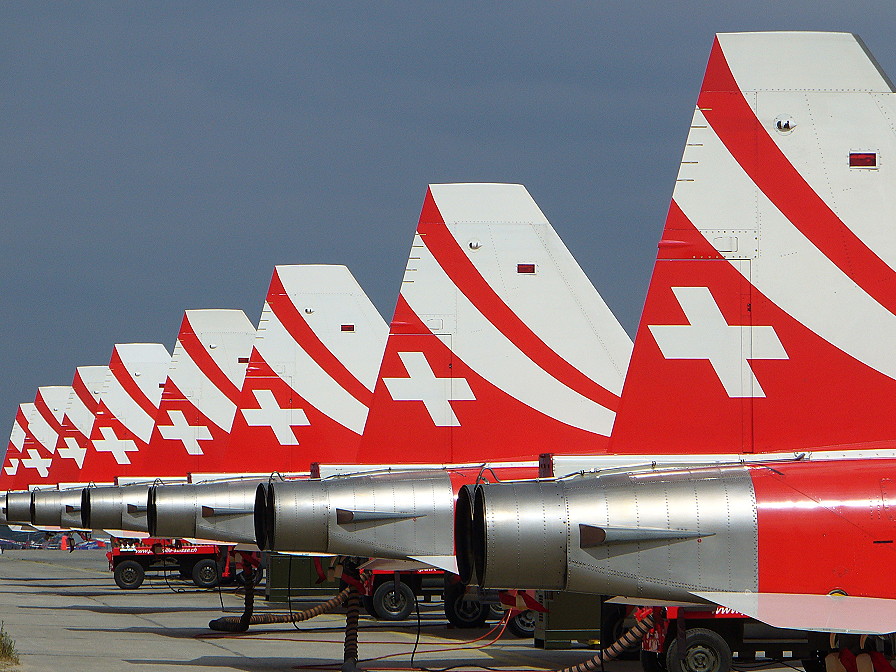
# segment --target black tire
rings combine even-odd
[[[666,672],[665,658],[662,654],[641,649],[639,652],[639,656],[642,672]]]
[[[413,610],[415,598],[413,592],[409,586],[403,582],[398,582],[398,591],[395,590],[395,582],[391,580],[383,583],[376,589],[372,598],[373,610],[377,618],[381,620],[398,621],[406,620]]]
[[[478,600],[465,599],[465,593],[464,586],[459,583],[452,583],[445,588],[445,595],[444,608],[446,617],[451,624],[459,628],[476,628],[484,625],[490,612],[489,607]]]
[[[537,620],[537,613],[533,610],[529,609],[516,614],[508,621],[507,628],[512,634],[519,638],[533,638],[535,632]]]
[[[374,618],[378,618],[374,607],[373,598],[368,595],[361,595],[361,601],[362,605],[366,611],[370,616]]]
[[[126,590],[131,590],[139,588],[144,581],[145,575],[144,567],[138,562],[134,560],[125,560],[118,563],[114,569],[114,579],[119,588]]]
[[[677,636],[672,638],[666,654],[666,668],[671,672],[730,672],[732,663],[732,652],[726,641],[716,632],[702,628],[687,629],[684,656],[679,660]]]
[[[213,559],[207,558],[198,561],[193,567],[191,574],[193,582],[197,587],[204,588],[212,588],[218,585],[219,580],[218,563]]]

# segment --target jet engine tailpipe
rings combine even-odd
[[[156,486],[150,488],[147,509],[148,530],[151,536],[182,538],[199,538],[225,542],[254,543],[256,539],[254,524],[254,502],[259,480],[251,479],[193,484]]]
[[[568,524],[562,486],[559,482],[528,481],[476,486],[472,504],[471,521],[462,523],[456,517],[456,528],[461,535],[456,540],[459,569],[462,577],[476,580],[483,586],[502,588],[525,587],[558,590],[566,587],[566,545]],[[468,486],[462,499],[458,500],[458,516],[469,511],[469,499],[472,489]]]
[[[31,520],[31,491],[15,491],[13,492],[8,492],[6,498],[6,505],[7,509],[6,514],[7,521],[12,524],[30,524]]]

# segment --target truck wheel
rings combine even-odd
[[[679,663],[678,644],[677,636],[672,638],[666,654],[666,666],[669,671],[682,672],[730,672],[732,663],[732,655],[730,647],[720,635],[712,630],[701,628],[687,629],[685,644],[686,649]]]
[[[537,619],[537,613],[533,610],[529,609],[521,612],[513,616],[508,622],[507,627],[510,632],[517,637],[522,638],[529,638],[534,637]]]
[[[645,651],[642,649],[639,650],[639,656],[642,672],[666,672],[665,659],[663,655],[657,652]]]
[[[446,617],[451,624],[459,628],[474,628],[483,626],[489,613],[489,608],[478,600],[465,599],[464,586],[459,583],[446,586],[444,597],[444,608]]]
[[[414,607],[414,594],[410,587],[404,582],[399,582],[397,592],[395,588],[395,582],[390,580],[383,583],[376,589],[372,597],[373,609],[377,618],[382,620],[399,621],[407,619]]]
[[[114,579],[119,588],[127,590],[136,589],[142,585],[145,577],[145,571],[142,565],[138,562],[134,560],[124,560],[116,565],[114,569]]]
[[[215,587],[218,583],[218,567],[216,561],[210,558],[206,558],[198,561],[193,567],[192,572],[192,580],[197,587],[204,588],[210,588]]]

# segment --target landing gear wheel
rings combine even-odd
[[[372,598],[372,604],[376,617],[382,620],[399,621],[407,619],[414,607],[414,594],[410,587],[403,582],[399,582],[397,592],[395,588],[395,582],[390,580],[381,584],[375,591]]]
[[[378,618],[373,602],[373,597],[366,595],[361,595],[361,601],[362,605],[369,615],[374,618]]]
[[[639,650],[639,656],[642,672],[666,672],[665,658],[662,654],[655,652],[647,651]]]
[[[142,585],[145,577],[145,571],[143,567],[139,562],[132,560],[125,560],[116,565],[114,571],[114,579],[119,588],[127,590],[136,589]]]
[[[521,612],[513,616],[508,622],[507,627],[510,632],[517,637],[522,638],[529,638],[534,637],[537,619],[537,615],[535,611],[530,609]]]
[[[483,604],[478,600],[465,599],[465,594],[463,585],[459,583],[446,586],[444,604],[445,614],[449,622],[457,628],[473,628],[482,627],[485,623],[490,610],[488,606]]]
[[[722,637],[714,631],[702,628],[696,628],[687,630],[684,655],[679,663],[678,644],[677,638],[673,638],[666,654],[666,666],[670,672],[730,672],[732,663],[732,656],[731,649]]]
[[[204,588],[214,588],[218,583],[219,577],[218,566],[215,560],[206,558],[198,561],[194,566],[192,570],[192,580],[197,587]]]

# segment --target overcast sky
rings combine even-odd
[[[387,320],[392,311],[419,211],[428,182],[491,181],[524,183],[630,334],[634,334],[696,96],[715,31],[806,29],[859,33],[890,76],[896,76],[896,2],[824,2],[723,2],[283,3],[0,3],[0,363],[0,432],[9,431],[18,402],[31,401],[38,385],[69,384],[77,365],[106,364],[114,342],[159,341],[171,349],[184,308],[241,308],[257,322],[272,267],[290,263],[346,263]]]

